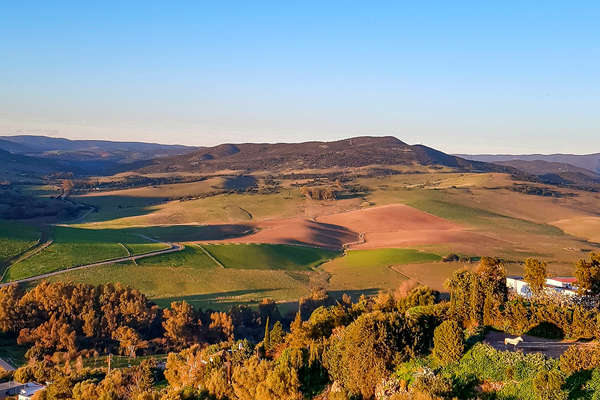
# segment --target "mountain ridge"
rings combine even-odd
[[[410,145],[392,136],[362,136],[334,141],[313,141],[297,143],[248,143],[234,144],[230,143],[204,148],[182,155],[160,159],[155,159],[140,170],[144,172],[197,171],[240,170],[248,172],[262,170],[324,169],[337,167],[352,168],[374,165],[408,165],[412,164],[445,166],[472,171],[512,171],[512,168],[463,159],[423,145]]]

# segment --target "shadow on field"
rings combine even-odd
[[[239,299],[239,297],[249,295],[256,295],[261,298],[266,297],[264,294],[278,289],[276,288],[269,289],[252,289],[236,290],[204,294],[193,295],[172,297],[153,299],[154,302],[164,307],[170,305],[171,302],[183,300],[197,308],[206,308],[206,305],[210,303],[225,303],[232,307],[237,304],[240,303],[246,304],[250,302],[250,299]]]
[[[148,243],[148,237],[158,241],[169,242],[185,242],[228,239],[249,235],[255,232],[255,228],[249,225],[237,224],[227,224],[225,225],[189,225],[157,226],[122,228],[105,228],[101,229],[79,228],[64,226],[59,226],[60,236],[56,238],[60,241],[78,242],[91,241],[108,241],[125,242],[128,244],[141,244]]]

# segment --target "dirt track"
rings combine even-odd
[[[518,351],[526,354],[535,353],[542,353],[549,357],[558,358],[571,346],[576,345],[588,346],[591,343],[581,343],[570,341],[563,341],[543,338],[526,335],[521,336],[524,340],[516,346],[504,344],[504,338],[515,338],[515,335],[509,335],[503,332],[489,331],[485,337],[484,342],[501,351]]]
[[[133,261],[144,258],[180,251],[184,249],[184,246],[177,244],[171,244],[171,248],[156,251],[134,256],[130,256],[112,259],[94,263],[79,266],[65,269],[44,274],[28,278],[22,279],[0,284],[0,288],[6,286],[13,284],[34,281],[61,274],[67,272],[99,266],[106,265],[128,261]]]

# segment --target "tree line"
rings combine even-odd
[[[526,278],[539,296],[524,300],[509,293],[505,284],[506,272],[500,259],[483,257],[476,270],[459,269],[446,281],[450,300],[442,300],[436,291],[409,282],[392,292],[383,292],[371,299],[363,296],[354,301],[346,295],[336,301],[323,290],[316,290],[301,301],[299,310],[291,319],[281,315],[274,301],[264,300],[256,310],[238,305],[227,312],[197,310],[184,301],[174,303],[163,311],[137,290],[111,284],[95,286],[69,283],[43,283],[26,292],[13,285],[0,289],[0,330],[28,346],[28,364],[14,372],[15,380],[51,382],[46,391],[39,393],[38,399],[231,400],[299,400],[309,398],[328,400],[378,400],[478,398],[485,399],[566,399],[571,392],[600,389],[600,347],[593,343],[600,335],[600,312],[583,304],[565,304],[543,295],[542,277],[547,274],[544,262],[531,259],[525,263]],[[489,328],[517,335],[524,333],[592,340],[589,344],[571,347],[557,361],[538,354],[527,355],[497,350],[482,342]],[[164,365],[150,359],[126,369],[86,368],[84,360],[91,352],[105,353],[117,351],[132,357],[143,354],[169,353]],[[582,296],[597,296],[594,280],[599,278],[600,254],[592,254],[590,259],[577,262],[576,271]]]

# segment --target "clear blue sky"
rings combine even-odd
[[[410,143],[422,143],[450,152],[600,152],[600,1],[468,1],[320,2],[147,1],[19,1],[3,2],[0,12],[0,134],[34,133],[75,138],[99,138],[207,145],[225,142],[328,140],[360,135],[393,135]]]

